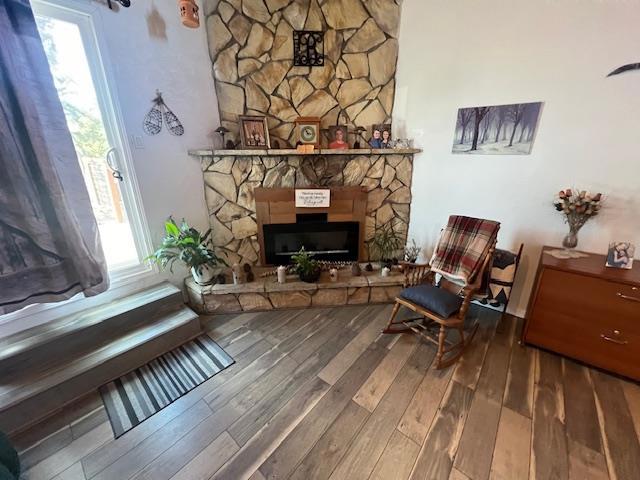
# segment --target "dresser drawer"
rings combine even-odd
[[[541,273],[538,291],[528,318],[525,341],[572,357],[593,365],[635,378],[640,380],[640,290],[628,285],[551,269],[544,269]]]
[[[636,287],[586,276],[549,269],[545,269],[542,273],[540,284],[534,307],[539,307],[545,310],[551,310],[559,314],[576,317],[583,324],[591,324],[621,330],[627,330],[636,334],[640,335],[640,290]]]

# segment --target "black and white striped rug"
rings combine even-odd
[[[143,366],[103,386],[99,390],[116,438],[120,436],[161,410],[205,381],[234,363],[233,359],[215,342],[208,335],[203,335],[155,359]]]

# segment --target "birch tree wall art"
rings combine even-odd
[[[457,154],[530,154],[541,109],[542,102],[532,102],[506,105],[460,108],[458,112],[453,144],[452,153]]]

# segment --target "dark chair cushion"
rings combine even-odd
[[[460,297],[446,290],[428,284],[424,284],[403,289],[400,293],[400,297],[420,306],[444,318],[448,318],[460,309],[463,299]]]

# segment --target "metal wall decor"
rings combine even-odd
[[[129,0],[107,0],[107,2],[109,9],[113,10],[112,1],[118,3],[123,7],[127,8],[130,7],[131,3],[131,1]]]
[[[156,135],[162,130],[163,117],[168,129],[173,135],[180,136],[184,134],[184,128],[183,126],[177,117],[166,105],[160,92],[156,90],[156,96],[153,100],[154,104],[152,108],[144,118],[143,127],[144,132],[149,135]]]
[[[293,62],[294,66],[324,66],[324,32],[320,31],[311,31],[301,30],[299,31],[293,31],[293,45],[294,49],[293,56]]]
[[[631,63],[617,68],[608,74],[607,77],[608,77],[620,74],[629,71],[636,70],[640,70],[640,63]]]

